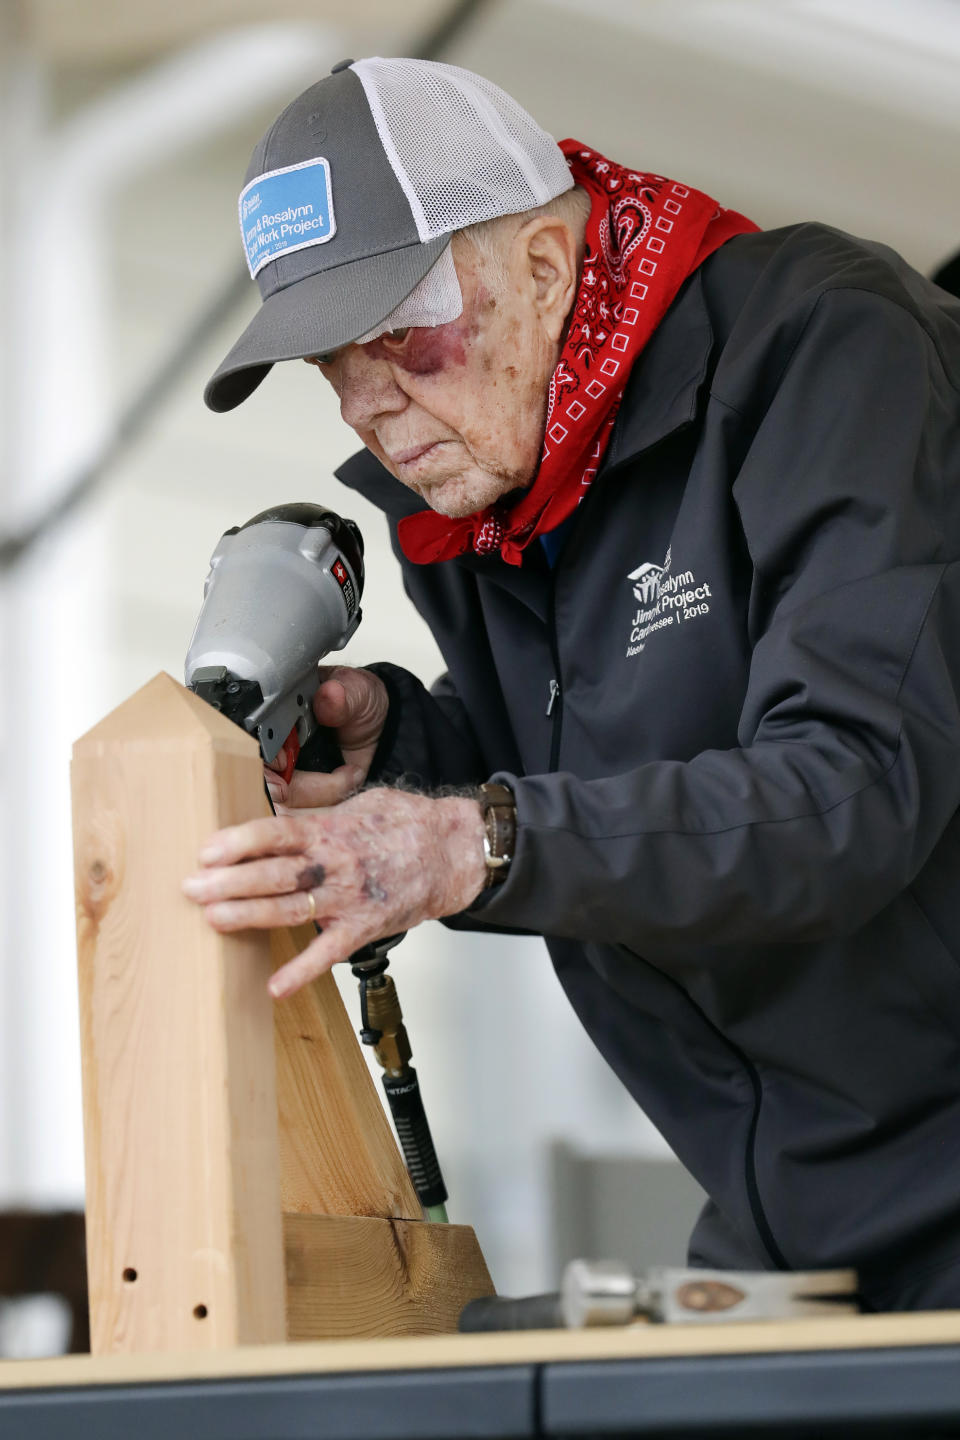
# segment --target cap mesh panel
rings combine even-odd
[[[385,151],[409,200],[422,242],[490,218],[534,208],[572,187],[573,181],[562,153],[552,137],[538,126],[522,107],[495,84],[459,67],[433,62],[371,58],[352,65],[362,83]]]

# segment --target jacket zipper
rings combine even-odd
[[[570,546],[572,532],[568,532],[563,538],[552,565],[548,620],[548,637],[555,675],[550,679],[548,698],[545,714],[547,718],[552,720],[552,729],[548,772],[555,772],[558,768],[562,728],[563,696],[561,685],[561,669],[556,630],[555,605],[557,578],[565,556]],[[585,506],[591,502],[592,495],[588,493],[580,503]],[[610,473],[618,467],[614,463],[604,474]]]
[[[766,1214],[759,1188],[756,1171],[756,1140],[762,1101],[762,1088],[756,1067],[743,1050],[719,1029],[677,980],[659,967],[626,946],[618,947],[634,960],[649,967],[683,997],[685,1002],[724,1047],[736,1058],[750,1082],[753,1094],[752,1113],[744,1151],[744,1179],[749,1207],[760,1240],[775,1268],[786,1272],[792,1268],[777,1242]]]
[[[556,633],[555,612],[555,600],[556,574],[554,570],[553,583],[551,588],[548,623],[549,640],[554,669],[554,676],[549,683],[549,696],[545,715],[552,721],[552,728],[548,772],[555,772],[558,766],[562,725],[563,697],[560,681],[560,663]]]
[[[563,698],[560,680],[561,670],[555,620],[555,601],[557,578],[562,564],[571,542],[571,535],[569,532],[563,539],[553,562],[548,621],[549,642],[554,669],[554,677],[550,679],[548,699],[545,714],[552,722],[550,757],[548,771],[555,772],[558,768],[562,726]],[[629,458],[634,461],[654,449],[669,437],[665,436]],[[685,421],[669,434],[672,435],[691,428],[693,421]],[[626,460],[614,462],[604,472],[605,477],[614,472]],[[591,501],[592,494],[588,493],[580,504],[588,505]],[[598,487],[594,484],[591,491]]]
[[[749,1058],[715,1026],[677,982],[672,981],[718,1038],[734,1052],[747,1074],[752,1087],[754,1104],[744,1157],[745,1169],[744,1177],[748,1200],[758,1234],[774,1266],[782,1270],[790,1270],[789,1265],[776,1241],[765,1212],[757,1181],[755,1147],[761,1107],[762,1091],[758,1073]],[[555,603],[557,577],[561,562],[570,540],[568,534],[554,560],[548,619],[548,631],[551,654],[555,673],[550,680],[546,715],[552,722],[549,772],[555,772],[558,766],[562,724],[563,696],[560,681],[561,670],[556,630]]]
[[[731,1042],[727,1041],[734,1053],[738,1055],[748,1075],[753,1089],[754,1099],[753,1113],[748,1136],[745,1157],[745,1179],[749,1203],[757,1230],[770,1257],[779,1269],[787,1271],[791,1268],[776,1241],[765,1212],[756,1175],[756,1136],[760,1115],[762,1092],[758,1073],[746,1054]]]

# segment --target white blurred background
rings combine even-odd
[[[476,69],[507,88],[558,138],[573,134],[624,162],[690,182],[768,227],[813,217],[890,243],[927,273],[960,247],[960,0],[520,0],[454,5],[448,0],[274,0],[166,0],[0,0],[0,788],[0,1207],[81,1208],[83,1172],[68,773],[71,742],[162,668],[179,678],[211,550],[222,531],[276,501],[319,500],[359,521],[368,547],[364,622],[346,654],[351,663],[390,658],[430,681],[440,666],[430,635],[404,599],[381,519],[332,479],[332,468],[356,447],[321,380],[303,365],[278,366],[248,402],[225,417],[204,410],[201,386],[255,308],[256,287],[241,284],[214,324],[199,323],[242,271],[234,204],[254,141],[286,101],[345,56],[416,53],[434,28],[455,17],[435,57]],[[454,1218],[475,1224],[498,1289],[514,1294],[550,1287],[565,1255],[620,1250],[626,1259],[677,1261],[696,1196],[660,1139],[577,1029],[538,942],[454,935],[431,925],[408,937],[394,963]],[[88,469],[103,475],[55,524],[30,537]],[[346,1003],[356,1013],[353,981],[346,974]]]

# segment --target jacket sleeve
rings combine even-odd
[[[402,779],[423,788],[479,784],[488,778],[478,743],[468,719],[466,709],[447,675],[442,675],[429,692],[411,672],[383,661],[366,667],[385,681],[389,698],[388,719],[368,775],[371,783],[392,783]]]
[[[704,752],[686,762],[663,761],[586,783],[569,774],[498,776],[514,788],[518,803],[519,841],[510,876],[482,907],[482,918],[551,935],[629,945],[810,940],[852,931],[885,907],[917,874],[960,803],[960,566],[957,561],[960,405],[941,347],[913,315],[893,302],[858,290],[829,291],[813,306],[778,384],[752,425],[750,445],[734,466],[733,494],[754,568],[749,617],[753,659],[735,749]]]

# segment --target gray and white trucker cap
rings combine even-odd
[[[560,146],[509,95],[487,80],[459,67],[421,60],[371,58],[342,64],[292,102],[261,139],[253,154],[239,202],[240,226],[248,266],[261,291],[262,307],[206,386],[204,400],[215,411],[231,410],[249,396],[275,362],[323,354],[396,325],[436,324],[460,314],[459,286],[449,250],[452,232],[481,221],[538,207],[574,185]]]

